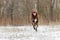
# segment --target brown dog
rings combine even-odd
[[[34,30],[38,31],[37,30],[38,24],[38,17],[37,12],[33,11],[35,12],[32,12],[32,16],[31,20],[32,18],[32,23]]]

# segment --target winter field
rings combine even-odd
[[[40,26],[38,27],[38,31],[36,32],[33,28],[32,26],[16,26],[18,27],[14,26],[15,27],[9,26],[10,27],[7,26],[3,27],[5,26],[1,26],[0,29],[0,40],[60,40],[60,25],[51,25],[53,26],[48,25],[46,26]]]

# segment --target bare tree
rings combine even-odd
[[[55,0],[51,0],[50,3],[50,15],[52,21],[53,19],[53,10],[55,2]]]

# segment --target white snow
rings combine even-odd
[[[17,26],[13,27],[11,26],[7,27],[9,26],[3,27],[5,26],[0,27],[0,40],[60,40],[60,25],[58,25],[52,26],[54,25],[50,26],[50,25],[47,26],[43,25],[45,26],[40,26],[38,27],[38,31],[36,32],[33,28],[32,26],[19,26],[15,27]]]

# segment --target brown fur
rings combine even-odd
[[[36,30],[37,32],[38,22],[38,16],[37,12],[32,12],[32,19],[31,17],[33,27],[35,31]],[[33,16],[33,13],[36,13],[36,16]],[[36,22],[33,20],[37,19],[37,21]]]

